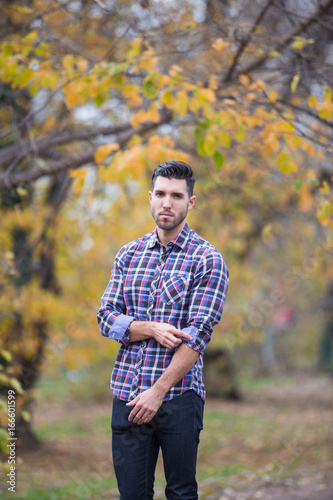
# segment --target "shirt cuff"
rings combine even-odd
[[[113,325],[108,334],[109,338],[117,341],[125,345],[129,345],[129,326],[131,322],[135,320],[135,317],[122,314],[120,314],[116,319],[113,324]]]
[[[195,327],[191,326],[193,327],[187,327],[182,329],[182,331],[189,334],[192,338],[192,340],[183,339],[183,342],[189,347],[193,350],[200,352],[201,352],[201,343],[200,339],[198,339],[199,330]]]

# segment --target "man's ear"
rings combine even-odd
[[[153,194],[150,190],[149,193],[149,200],[151,204],[152,198],[152,194]]]
[[[188,209],[189,210],[191,210],[192,209],[194,205],[196,200],[196,196],[193,195],[189,200]]]

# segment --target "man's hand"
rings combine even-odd
[[[192,340],[192,338],[189,334],[182,331],[167,323],[152,321],[135,321],[130,324],[130,342],[134,342],[151,338],[155,338],[155,340],[168,349],[174,349],[182,343],[182,339]]]
[[[147,423],[151,421],[162,404],[164,396],[164,394],[157,391],[153,387],[138,395],[136,398],[126,404],[126,406],[134,406],[134,407],[129,415],[128,420],[141,425],[144,423]]]
[[[174,349],[179,346],[182,342],[182,338],[189,340],[192,340],[192,338],[189,334],[182,331],[167,323],[161,323],[152,321],[148,323],[151,329],[151,333],[155,340],[164,346],[170,349]]]

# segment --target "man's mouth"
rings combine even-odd
[[[172,217],[172,214],[170,213],[161,213],[160,216],[165,217]]]

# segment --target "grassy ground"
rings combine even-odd
[[[295,499],[328,500],[333,498],[332,412],[332,379],[299,374],[288,378],[244,379],[240,381],[244,399],[238,403],[208,399],[205,410],[204,429],[202,433],[198,462],[198,479],[201,499],[212,500],[256,500],[291,500]],[[110,454],[110,430],[111,396],[106,379],[89,375],[76,382],[71,382],[64,376],[55,379],[45,378],[40,385],[34,417],[34,427],[38,436],[45,444],[36,452],[16,451],[21,462],[18,466],[16,498],[24,498],[28,500],[117,499],[117,491]],[[159,461],[156,480],[156,500],[164,499],[164,482],[162,466]],[[3,491],[2,498],[13,498],[13,494]]]

